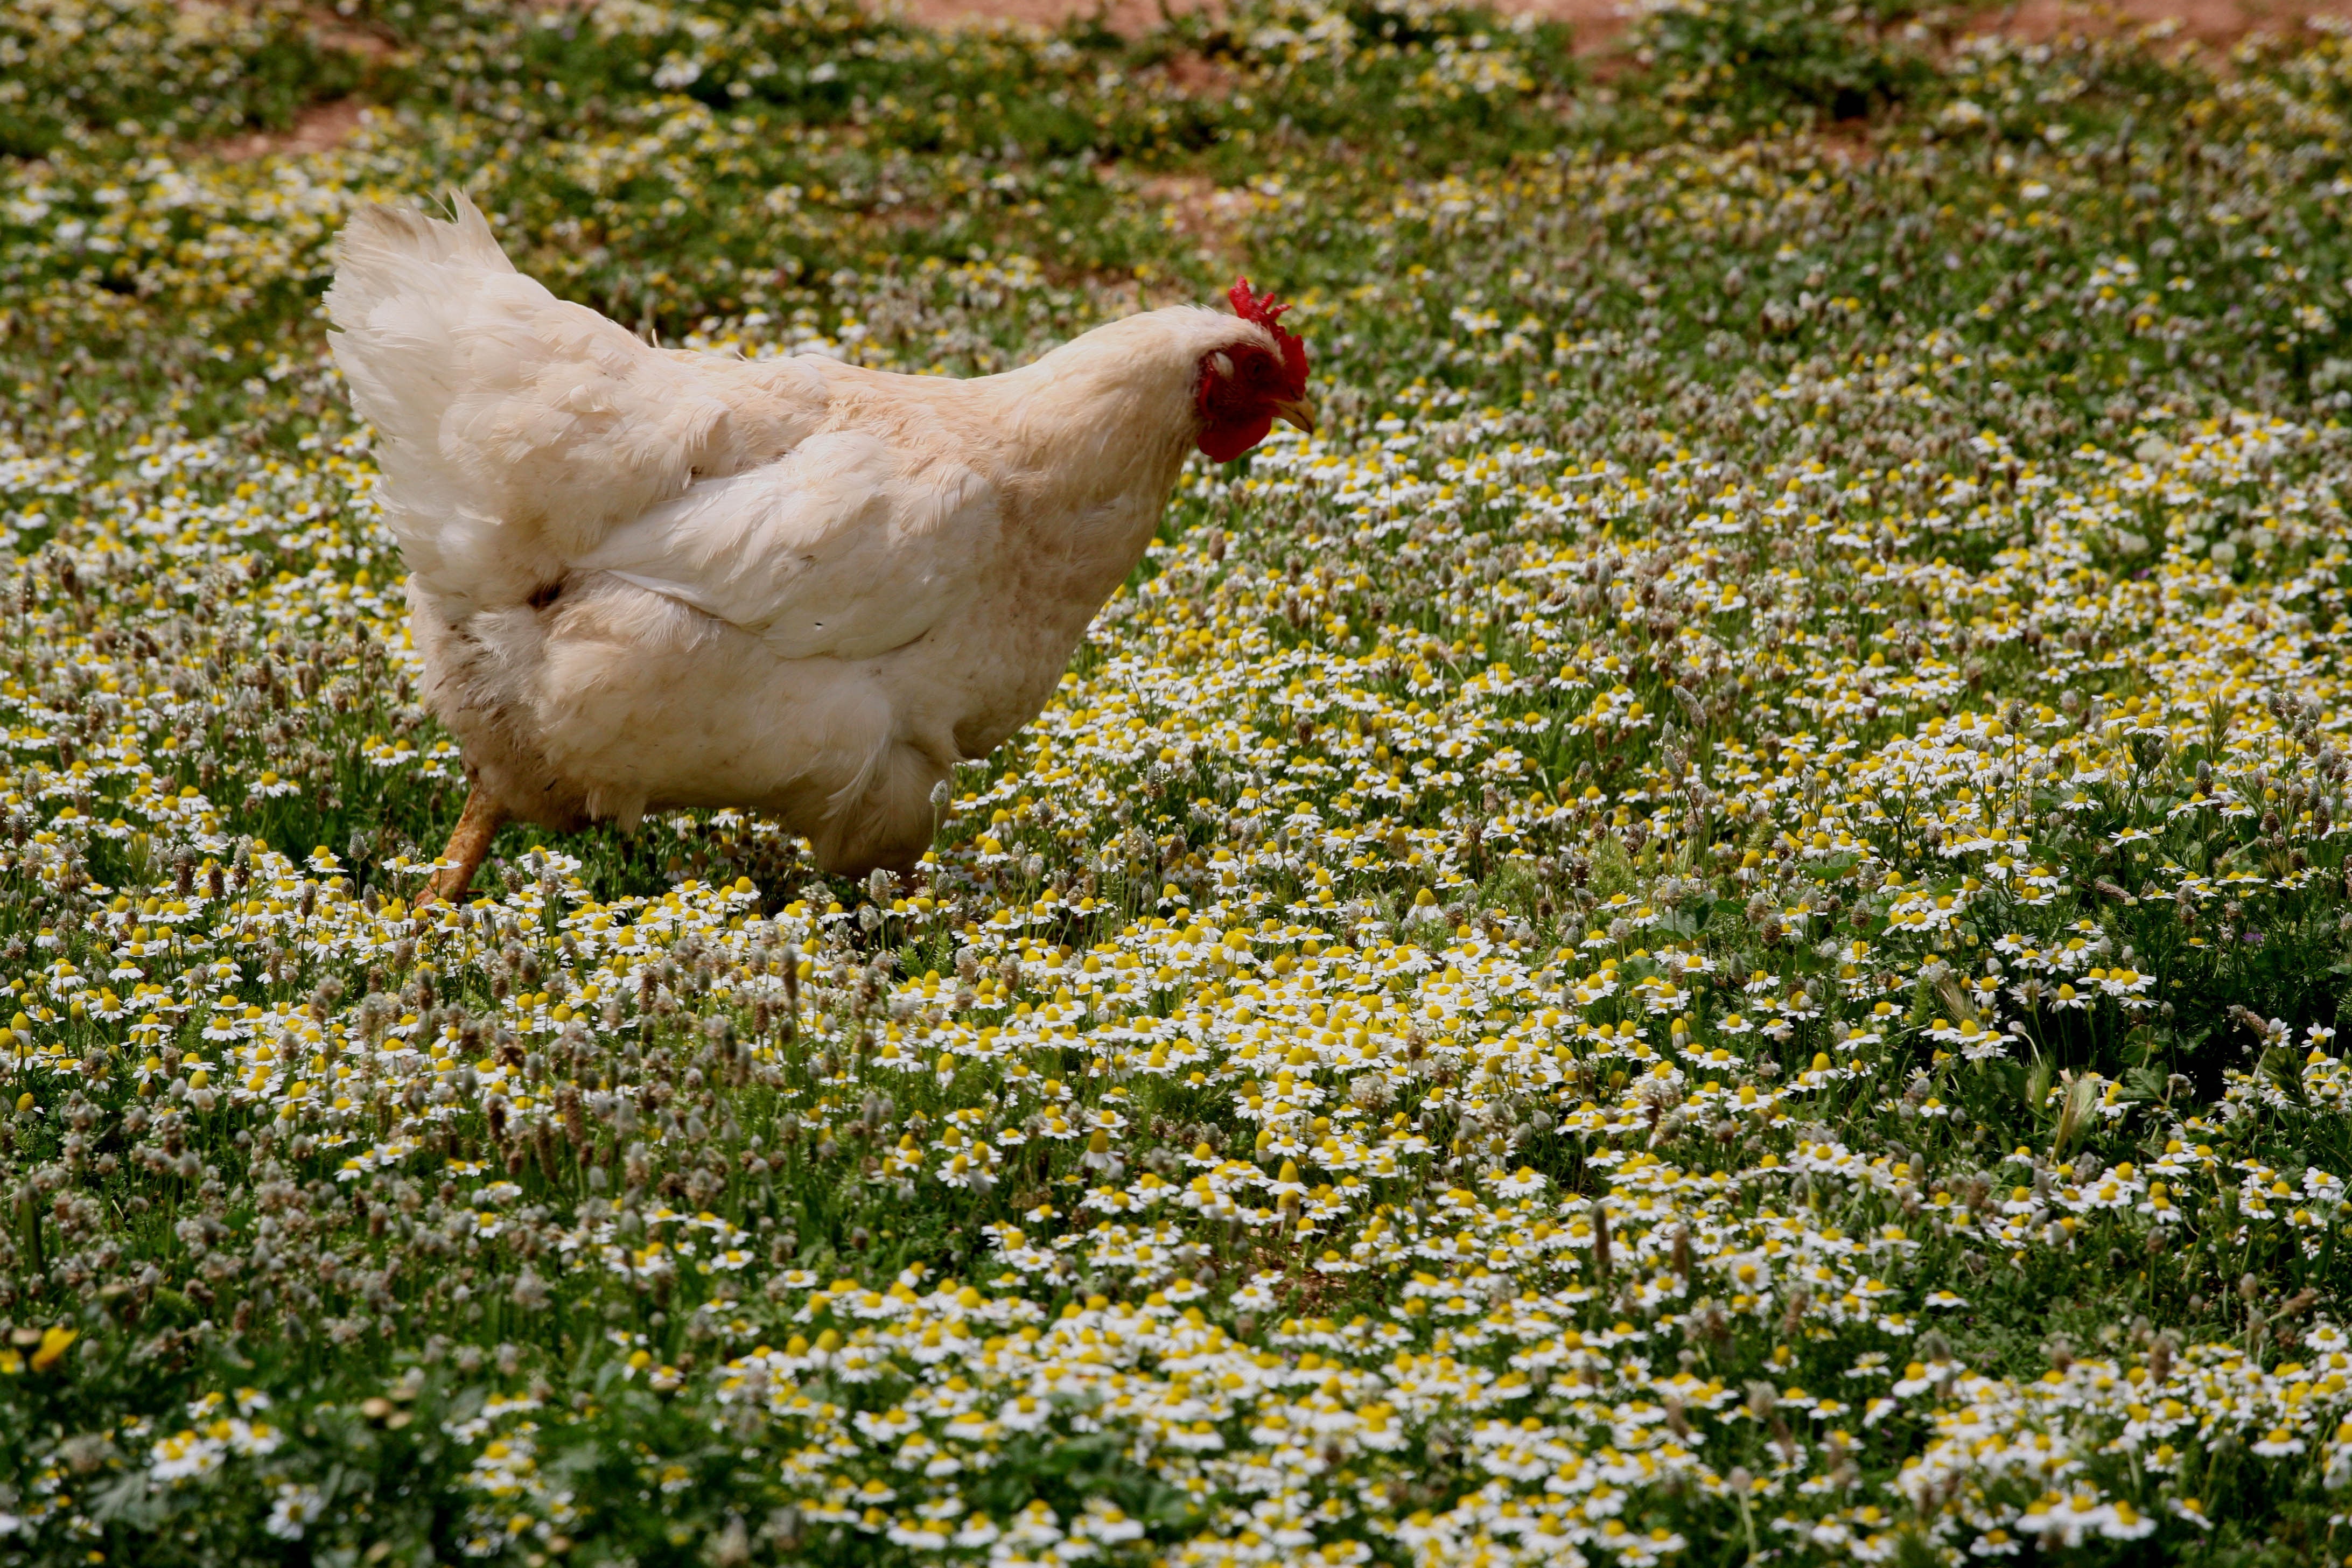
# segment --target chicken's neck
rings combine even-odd
[[[1187,386],[1171,392],[1144,377],[1066,375],[1044,385],[1011,386],[1003,471],[1013,512],[1006,521],[1031,589],[1080,628],[1129,574],[1154,536],[1195,436]]]

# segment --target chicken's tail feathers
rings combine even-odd
[[[373,308],[414,285],[418,268],[468,268],[511,275],[516,269],[497,242],[486,216],[463,192],[453,188],[442,193],[449,215],[446,219],[410,201],[371,203],[353,211],[332,247],[336,278],[325,299],[331,320],[345,331],[367,321]]]
[[[460,394],[465,374],[460,337],[478,314],[476,306],[486,284],[526,285],[497,243],[482,213],[461,191],[444,195],[451,216],[443,218],[409,201],[370,204],[354,210],[333,245],[334,277],[324,300],[333,330],[330,341],[359,409],[398,458],[404,453],[437,448],[443,413]]]
[[[479,209],[453,191],[446,219],[412,205],[374,205],[355,212],[336,246],[337,277],[327,296],[333,350],[359,412],[376,427],[384,508],[412,567],[438,598],[481,601],[522,596],[595,543],[610,527],[682,490],[697,472],[726,471],[740,460],[730,427],[731,403],[769,390],[774,375],[748,389],[688,357],[662,353],[585,306],[562,300],[511,266]],[[775,397],[766,396],[756,423],[775,423]]]
[[[446,217],[412,202],[369,204],[352,212],[334,244],[335,276],[326,296],[331,347],[348,384],[355,409],[374,426],[383,482],[380,496],[410,569],[440,596],[462,598],[499,586],[501,556],[515,553],[499,523],[505,511],[495,477],[482,472],[465,444],[448,440],[450,415],[499,373],[467,344],[482,329],[546,299],[545,291],[518,273],[498,245],[483,215],[461,192],[446,195]],[[548,563],[533,560],[527,569],[545,571]]]

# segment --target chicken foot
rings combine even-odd
[[[435,874],[415,901],[420,906],[436,900],[455,900],[463,896],[488,853],[499,829],[509,818],[509,814],[478,784],[471,790],[458,822],[439,858],[453,865]]]

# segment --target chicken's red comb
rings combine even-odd
[[[1304,395],[1308,369],[1304,342],[1279,324],[1278,317],[1291,307],[1288,303],[1277,302],[1272,289],[1261,296],[1254,293],[1247,277],[1239,278],[1227,295],[1231,305],[1239,318],[1263,327],[1274,336],[1292,384],[1294,396]]]

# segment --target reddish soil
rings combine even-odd
[[[310,37],[322,47],[345,51],[371,60],[384,60],[396,52],[391,40],[383,35],[347,22],[331,9],[322,5],[305,8]]]
[[[2021,0],[2014,5],[1985,7],[1977,20],[1980,27],[2033,40],[2045,40],[2065,34],[2110,31],[2162,23],[2174,24],[2179,37],[2207,45],[2228,45],[2255,31],[2284,32],[2311,16],[2352,17],[2352,0]]]
[[[227,162],[247,162],[272,155],[300,155],[326,151],[344,142],[360,126],[363,105],[347,99],[312,105],[299,111],[291,126],[281,132],[256,132],[226,139],[206,148],[213,155]]]

